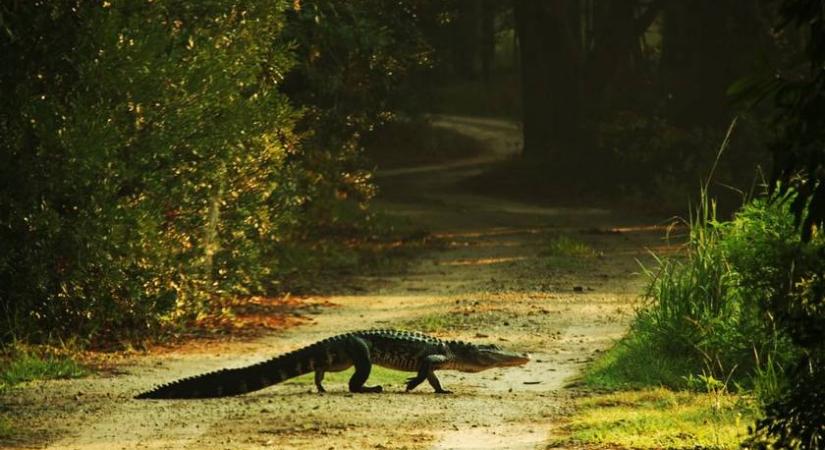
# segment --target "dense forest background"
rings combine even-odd
[[[388,229],[369,205],[378,190],[372,177],[377,165],[363,146],[396,135],[418,135],[432,113],[502,116],[522,122],[524,141],[521,157],[473,180],[477,190],[570,204],[585,198],[672,213],[699,204],[705,214],[694,225],[719,231],[733,250],[719,256],[740,264],[737,276],[762,290],[750,304],[742,294],[735,312],[713,306],[701,311],[710,322],[733,313],[779,352],[789,375],[765,402],[768,418],[757,429],[782,445],[816,448],[822,441],[822,341],[825,192],[823,145],[825,132],[823,2],[814,0],[555,0],[550,2],[477,0],[244,1],[240,0],[125,2],[13,0],[0,4],[0,338],[5,343],[75,341],[83,346],[135,341],[221,313],[228,298],[300,290],[301,279],[359,259],[356,243],[379,239]],[[738,207],[756,197],[763,209],[739,211],[740,222],[724,225]],[[777,233],[774,241],[747,235],[765,229]],[[756,242],[757,253],[737,252]]]
[[[429,111],[523,117],[524,157],[506,169],[514,180],[533,182],[510,189],[574,202],[580,193],[605,198],[609,192],[683,208],[716,161],[717,148],[736,115],[736,127],[710,185],[715,195],[751,196],[768,177],[769,115],[735,108],[726,94],[729,85],[746,76],[784,67],[803,53],[802,38],[792,29],[778,35],[772,31],[777,19],[776,2],[700,2],[689,8],[677,1],[619,1],[506,2],[458,0],[448,2],[402,1],[390,8],[383,2],[275,2],[266,6],[225,0],[194,5],[162,1],[149,7],[107,2],[10,2],[3,8],[3,239],[2,290],[7,336],[53,337],[139,334],[158,325],[159,317],[183,316],[208,309],[211,297],[274,291],[289,275],[319,263],[329,236],[363,233],[370,226],[367,206],[376,189],[360,138],[397,132]],[[481,189],[508,192],[506,187],[480,179]]]

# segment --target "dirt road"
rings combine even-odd
[[[644,228],[649,222],[605,209],[544,207],[473,195],[463,189],[460,181],[518,150],[519,130],[506,122],[450,117],[435,122],[483,139],[491,147],[480,157],[445,165],[389,171],[377,177],[383,193],[378,203],[392,215],[402,217],[444,239],[446,248],[419,256],[405,274],[358,278],[359,294],[304,299],[314,319],[303,325],[250,342],[229,342],[185,349],[161,355],[136,357],[119,366],[119,371],[83,379],[31,383],[6,400],[39,437],[35,442],[15,442],[14,447],[90,449],[231,448],[359,449],[366,448],[459,449],[482,448],[533,449],[552,439],[552,424],[564,411],[567,395],[563,387],[593,356],[621,336],[641,285],[636,258],[645,258],[647,247],[661,244],[658,232]],[[374,374],[386,389],[382,395],[352,395],[346,392],[346,376],[329,379],[326,394],[317,394],[308,380],[292,381],[241,397],[191,401],[135,401],[131,396],[156,384],[218,368],[243,366],[298,347],[332,334],[372,327],[414,327],[444,337],[494,343],[533,355],[526,367],[467,374],[445,372],[439,377],[453,395],[434,395],[427,385],[405,394],[400,381],[405,375],[381,371]]]

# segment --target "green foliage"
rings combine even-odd
[[[636,332],[631,332],[629,336],[625,337],[589,366],[584,375],[584,381],[588,386],[600,389],[616,390],[621,389],[636,389],[654,386],[663,386],[675,389],[686,388],[685,374],[693,373],[696,369],[695,361],[682,359],[677,355],[664,353],[655,342]]]
[[[705,202],[691,221],[685,258],[660,259],[657,271],[648,271],[650,279],[646,296],[649,303],[638,312],[629,337],[609,354],[608,358],[596,365],[589,376],[596,383],[639,385],[662,384],[673,387],[688,387],[690,377],[701,375],[721,380],[730,380],[739,386],[754,388],[764,404],[777,396],[785,386],[784,371],[792,367],[797,354],[791,337],[779,329],[776,317],[767,313],[765,308],[779,281],[793,275],[781,255],[796,252],[800,244],[793,222],[793,217],[786,204],[771,204],[758,199],[745,206],[730,223],[717,221],[714,203]]]
[[[297,117],[277,87],[292,60],[285,44],[277,44],[286,2],[220,1],[196,4],[171,0],[138,6],[122,2],[74,6],[70,1],[49,6],[34,1],[6,8],[8,31],[0,45],[12,55],[3,76],[4,105],[0,126],[5,132],[0,155],[3,185],[0,191],[0,240],[8,245],[0,259],[0,288],[6,333],[37,339],[76,334],[96,338],[128,333],[143,334],[161,318],[200,310],[209,295],[260,289],[260,281],[272,271],[272,244],[278,240],[281,226],[289,221],[296,202],[282,165]],[[55,46],[32,59],[28,49],[42,44]]]
[[[386,2],[375,0],[356,2],[338,2],[323,0],[301,1],[299,8],[290,12],[283,38],[293,42],[298,63],[285,79],[282,88],[293,103],[306,111],[298,125],[305,151],[291,156],[288,162],[298,176],[296,180],[298,190],[303,193],[301,228],[306,236],[334,233],[352,233],[352,221],[339,220],[342,215],[363,219],[367,202],[377,193],[359,140],[376,126],[393,118],[394,111],[406,99],[415,97],[404,89],[408,85],[402,82],[418,69],[429,66],[429,48],[420,37],[417,26],[421,18],[419,9],[429,2],[412,0],[398,2],[388,8]]]
[[[768,288],[762,306],[766,313],[776,318],[777,326],[790,337],[800,353],[796,366],[788,371],[788,385],[765,408],[765,418],[757,422],[747,447],[764,449],[817,449],[825,446],[825,392],[822,381],[825,375],[825,297],[825,183],[825,27],[822,2],[818,0],[783,0],[780,4],[781,29],[786,33],[799,32],[805,44],[804,57],[779,71],[775,70],[761,77],[755,77],[732,87],[733,93],[755,102],[769,96],[773,97],[777,136],[773,143],[774,169],[772,176],[773,201],[782,204],[788,203],[800,232],[801,243],[793,242],[789,245],[766,245],[770,258],[765,266],[757,268],[755,254],[746,252],[740,257],[753,268],[745,277],[755,285]]]
[[[825,375],[825,347],[821,337],[825,335],[825,309],[823,276],[825,270],[825,236],[816,228],[807,236],[799,234],[796,219],[792,213],[796,194],[792,191],[784,191],[789,193],[763,209],[753,208],[744,210],[738,220],[732,223],[729,241],[731,258],[741,273],[743,290],[765,313],[775,320],[777,329],[793,343],[796,359],[782,364],[787,370],[779,382],[773,381],[777,376],[769,359],[769,370],[762,371],[763,382],[756,385],[761,396],[766,418],[757,422],[756,430],[747,444],[753,448],[814,449],[825,445],[825,411],[822,407],[825,397],[821,381]],[[785,214],[780,216],[765,214],[771,208],[784,210]]]
[[[773,181],[778,182],[780,196],[793,188],[798,194],[791,208],[801,226],[803,240],[810,239],[816,226],[820,228],[825,224],[825,44],[825,25],[823,21],[822,3],[818,0],[784,0],[779,13],[785,25],[790,24],[804,33],[806,60],[798,67],[789,68],[790,77],[782,77],[775,90],[774,97],[778,122],[783,134],[773,145],[775,167]]]
[[[6,439],[11,437],[15,434],[14,429],[9,418],[4,415],[0,415],[0,439]]]
[[[5,63],[0,70],[0,235],[0,341],[17,339],[44,341],[69,336],[82,336],[89,341],[140,337],[162,326],[209,312],[214,300],[226,296],[267,292],[284,287],[284,279],[309,267],[348,265],[358,258],[349,244],[327,245],[318,237],[332,230],[327,239],[352,239],[371,230],[368,202],[375,192],[358,142],[361,135],[389,116],[397,88],[413,68],[426,64],[426,46],[415,37],[417,1],[402,2],[394,9],[377,2],[213,0],[205,3],[163,0],[141,5],[124,2],[35,1],[0,4],[0,47]]]
[[[728,227],[725,249],[741,276],[741,285],[745,295],[759,307],[771,315],[780,327],[798,347],[809,348],[818,345],[825,334],[825,324],[821,323],[825,315],[825,307],[820,301],[825,290],[822,277],[825,272],[825,236],[815,232],[806,243],[797,234],[793,216],[790,211],[796,195],[790,194],[768,205],[763,201],[756,201],[753,207],[744,208]]]
[[[756,427],[743,447],[762,450],[775,449],[791,449],[796,450],[824,448],[825,442],[825,431],[822,426],[825,422],[825,388],[822,381],[825,374],[822,370],[823,362],[817,361],[793,374],[791,386],[784,391],[781,397],[767,404],[764,410],[764,417],[756,422]]]
[[[658,271],[649,273],[651,280],[646,296],[652,303],[640,312],[633,329],[653,342],[662,352],[692,361],[696,372],[707,371],[718,378],[726,378],[731,371],[745,376],[752,372],[757,362],[754,358],[771,351],[779,346],[779,337],[772,332],[769,318],[760,315],[741,288],[740,276],[730,260],[726,245],[726,230],[724,225],[716,220],[714,206],[705,204],[691,223],[686,260],[660,260]]]
[[[716,219],[715,206],[705,201],[692,219],[685,257],[659,260],[659,270],[647,272],[651,278],[647,293],[648,304],[639,311],[629,336],[592,367],[586,378],[591,385],[611,387],[633,387],[662,384],[673,387],[700,388],[713,392],[720,386],[752,389],[765,413],[747,444],[752,448],[820,448],[822,441],[822,393],[823,319],[821,279],[825,269],[825,239],[816,229],[807,241],[799,234],[792,208],[796,194],[791,192],[779,201],[754,200],[743,207],[731,222],[721,222]]]

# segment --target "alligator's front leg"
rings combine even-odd
[[[440,354],[433,354],[424,358],[419,369],[417,376],[407,379],[406,391],[411,391],[426,379],[434,389],[436,393],[445,394],[452,393],[450,391],[443,389],[440,383],[434,372],[442,364],[448,360],[447,356]]]
[[[373,386],[364,386],[370,374],[372,363],[370,357],[369,347],[365,341],[357,337],[351,337],[351,341],[347,344],[347,350],[355,368],[355,372],[349,381],[349,391],[355,393],[379,393],[383,391],[383,387],[379,385]]]

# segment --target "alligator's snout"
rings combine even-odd
[[[526,353],[522,353],[520,354],[516,354],[506,361],[504,365],[509,366],[520,366],[525,364],[530,361],[530,355]]]
[[[531,360],[527,353],[521,353],[502,350],[495,350],[489,355],[490,359],[490,365],[494,367],[505,367],[520,366],[525,364]]]

